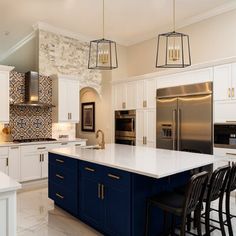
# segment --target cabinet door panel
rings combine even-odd
[[[69,80],[68,78],[67,85],[67,91],[68,89],[67,100],[68,98],[67,104],[69,112],[70,113],[71,113],[70,117],[70,121],[73,122],[79,122],[79,88],[79,84],[77,80]]]
[[[216,101],[214,105],[214,122],[217,123],[226,123],[224,122],[231,123],[235,123],[236,121],[236,111],[235,106],[236,108],[236,102],[234,101]]]
[[[136,113],[136,145],[138,145],[136,146],[143,145],[144,129],[144,111],[142,110],[137,110]]]
[[[6,156],[6,158],[0,157],[0,171],[6,174],[8,174],[7,158]]]
[[[154,79],[150,80],[145,81],[145,97],[144,95],[145,99],[143,100],[145,100],[147,105],[145,106],[148,108],[155,108],[156,106],[156,80]]]
[[[122,189],[112,187],[112,185],[107,186],[109,187],[105,187],[105,231],[114,236],[126,236],[130,235],[131,216],[130,214],[131,210],[130,207],[130,197],[129,188],[124,188],[128,190],[120,190]]]
[[[231,98],[234,100],[236,100],[236,63],[232,64],[232,70],[231,85]]]
[[[69,115],[68,116],[69,111],[68,110],[68,106],[69,104],[67,103],[68,99],[68,93],[67,91],[68,83],[67,79],[61,79],[57,82],[59,82],[59,88],[58,94],[59,94],[58,98],[59,102],[58,103],[58,118],[59,122],[63,122],[68,121]]]
[[[145,111],[144,126],[144,133],[147,138],[147,145],[149,142],[152,147],[154,142],[155,144],[156,140],[156,113],[155,109],[151,109],[153,110],[147,110]]]
[[[0,116],[0,122],[7,123],[9,123],[9,82],[8,73],[6,73],[0,72],[0,86],[1,98],[0,105],[1,103]]]
[[[144,87],[145,85],[144,81],[140,80],[142,81],[137,81],[137,95],[136,99],[137,109],[141,109],[143,108],[144,94],[144,89],[145,91]]]
[[[41,166],[40,157],[38,153],[25,153],[21,154],[21,181],[26,181],[30,180],[39,179],[41,178]]]
[[[103,216],[102,212],[103,204],[102,206],[103,201],[99,198],[99,188],[98,181],[97,179],[82,177],[84,176],[80,176],[79,198],[80,200],[79,202],[80,216],[93,226],[101,229],[103,226]]]
[[[126,99],[127,101],[127,109],[136,109],[136,103],[137,89],[136,82],[129,82],[131,83],[127,83],[127,97],[126,95],[127,99]]]
[[[44,152],[41,154],[43,159],[42,162],[42,178],[47,178],[48,176],[48,152]]]
[[[20,151],[19,147],[17,147],[13,146],[15,147],[10,147],[9,150],[9,176],[18,181],[20,180]]]
[[[227,100],[231,99],[231,77],[231,65],[229,64],[224,65],[218,66],[214,68],[214,81],[213,85],[214,89],[214,100]]]
[[[115,100],[114,102],[115,110],[119,110],[126,109],[127,105],[126,96],[127,89],[126,84],[117,84],[116,86],[115,84],[114,91],[114,100]]]

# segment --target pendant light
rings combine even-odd
[[[156,63],[156,67],[159,68],[183,68],[191,65],[190,45],[189,40],[189,36],[185,34],[176,32],[175,29],[175,0],[173,0],[173,31],[171,32],[160,34],[158,36],[157,48]]]
[[[90,42],[89,53],[88,69],[109,70],[115,69],[118,68],[117,52],[116,43],[116,42],[106,39],[105,38],[105,25],[104,0],[103,1],[103,35],[102,39],[94,40]]]

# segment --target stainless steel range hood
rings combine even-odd
[[[25,106],[44,107],[54,107],[53,105],[40,102],[39,99],[39,76],[38,72],[36,72],[30,71],[25,74],[25,99],[24,101],[20,103],[15,103],[11,105],[18,106]]]

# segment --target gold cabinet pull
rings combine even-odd
[[[120,178],[120,177],[112,174],[108,174],[108,178],[109,177],[113,179],[119,180]]]
[[[143,102],[143,107],[146,108],[147,106],[147,101],[145,99]]]
[[[66,141],[65,143],[61,143],[61,145],[68,145],[68,143]]]
[[[101,186],[101,198],[103,201],[105,197],[104,194],[105,188],[103,184]]]
[[[70,118],[70,116],[68,112],[68,121]]]
[[[75,146],[81,146],[83,144],[75,144]]]
[[[56,162],[63,163],[64,163],[64,161],[60,159],[56,159]]]
[[[36,149],[41,150],[43,150],[47,148],[45,147],[39,147]]]
[[[64,196],[60,195],[62,194],[56,193],[56,196],[61,199],[64,199]]]
[[[56,177],[60,179],[64,179],[64,176],[60,175],[61,174],[56,174]]]
[[[235,95],[234,88],[232,88],[232,97],[236,96]]]
[[[95,172],[95,169],[87,167],[85,167],[85,170],[92,172]]]
[[[12,147],[9,149],[19,149],[19,147],[17,146],[16,147]]]
[[[42,162],[44,162],[44,154],[42,154]]]
[[[143,144],[146,145],[147,143],[147,137],[145,136],[143,136]]]
[[[70,113],[70,119],[72,119],[72,113]]]
[[[41,153],[39,157],[40,157],[40,162],[42,162],[42,160]]]
[[[101,184],[99,182],[98,187],[98,197],[100,200],[101,196]]]
[[[230,99],[231,95],[231,90],[232,89],[228,88],[228,96]]]
[[[8,168],[9,164],[9,158],[6,158],[6,165]]]
[[[126,103],[124,101],[122,104],[122,108],[125,109],[126,107]]]

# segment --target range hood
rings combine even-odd
[[[39,76],[38,72],[36,72],[30,71],[25,74],[25,99],[24,101],[20,103],[15,103],[11,105],[18,106],[25,106],[44,107],[54,107],[53,105],[40,102],[39,99]]]

